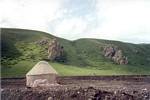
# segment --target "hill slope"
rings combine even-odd
[[[81,39],[73,41],[71,41],[56,37],[47,33],[38,31],[19,29],[14,29],[2,28],[1,31],[1,43],[2,55],[1,59],[2,67],[2,76],[12,76],[25,75],[25,74],[28,70],[32,68],[33,65],[39,61],[47,58],[47,47],[46,45],[40,46],[42,45],[37,45],[36,42],[41,40],[42,39],[46,38],[50,41],[54,38],[56,38],[63,47],[66,54],[67,60],[65,63],[58,64],[58,62],[50,62],[57,70],[62,75],[88,75],[95,74],[99,75],[104,74],[102,75],[121,74],[150,74],[150,44],[137,44],[125,43],[117,41],[113,41],[97,39]],[[110,44],[112,44],[116,46],[122,50],[125,56],[127,56],[129,61],[128,65],[117,65],[110,60],[104,57],[103,50],[103,48]]]

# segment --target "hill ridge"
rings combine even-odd
[[[9,67],[17,66],[19,65],[16,64],[25,62],[29,64],[30,68],[34,62],[37,62],[46,58],[47,58],[47,45],[43,46],[42,46],[35,44],[35,42],[40,40],[44,38],[44,37],[49,38],[49,40],[56,38],[59,42],[64,48],[64,50],[66,53],[67,60],[66,62],[61,64],[63,64],[68,65],[88,68],[88,66],[92,66],[93,68],[104,69],[108,69],[106,70],[112,69],[118,66],[122,67],[122,65],[117,65],[111,60],[104,57],[103,51],[105,46],[112,44],[116,46],[120,49],[121,49],[124,55],[128,57],[129,64],[125,66],[141,66],[144,68],[143,66],[150,66],[150,44],[136,44],[118,41],[113,41],[101,39],[85,38],[83,38],[72,41],[54,36],[46,32],[37,31],[33,30],[6,28],[1,28],[1,32],[2,56],[1,60],[2,64],[2,71],[7,69],[8,71]]]

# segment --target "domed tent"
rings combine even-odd
[[[41,61],[37,63],[26,75],[26,85],[29,87],[33,87],[33,85],[35,81],[41,79],[39,80],[43,79],[42,80],[46,79],[47,80],[49,84],[53,84],[56,83],[56,78],[58,73],[53,68],[52,66],[48,64],[49,63],[45,61]]]

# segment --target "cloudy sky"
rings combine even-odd
[[[104,39],[117,40],[135,43],[150,43],[150,0],[0,0],[0,27],[20,28],[38,30],[47,32],[57,36],[62,37],[66,39],[73,40],[81,38],[95,38]]]

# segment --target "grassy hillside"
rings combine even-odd
[[[67,61],[64,63],[52,62],[48,62],[53,65],[56,70],[61,74],[59,75],[107,75],[134,74],[150,74],[150,44],[135,44],[125,43],[117,41],[112,41],[96,39],[81,39],[74,41],[69,41],[61,38],[55,37],[60,43],[64,48],[64,50],[67,56]],[[2,69],[2,77],[23,76],[32,68],[34,64],[35,64],[39,61],[47,58],[47,47],[46,45],[40,46],[42,45],[37,45],[36,42],[42,39],[47,38],[48,38],[50,42],[54,37],[54,36],[44,32],[30,30],[16,29],[3,29],[5,28],[1,29],[1,49],[2,55],[1,59]],[[105,58],[102,53],[104,47],[109,44],[112,44],[117,46],[121,49],[122,49],[124,54],[128,57],[129,63],[128,65],[117,65],[112,62],[112,61]]]

